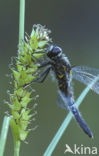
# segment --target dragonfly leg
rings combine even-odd
[[[53,67],[48,67],[41,75],[34,80],[29,83],[25,84],[24,87],[25,87],[33,83],[34,82],[43,83],[50,71],[50,69]],[[49,64],[48,62],[44,62],[39,68],[41,68]],[[43,78],[42,79],[42,80],[39,79]]]
[[[51,65],[51,62],[49,61],[47,62],[45,62],[41,63],[39,67],[37,68],[41,68],[44,67],[48,65]]]
[[[51,67],[48,68],[37,78],[31,82],[39,82],[39,83],[43,83],[50,71]],[[42,78],[42,79],[41,78]],[[40,79],[41,79],[41,80]],[[40,80],[40,81],[39,81]]]
[[[33,58],[41,65],[37,68],[41,68],[46,66],[50,64],[52,63],[50,61],[46,62],[44,62],[42,63],[40,59],[38,59],[33,55],[32,54]]]
[[[36,58],[33,54],[32,57],[33,57],[32,60],[37,62],[37,63],[41,64],[41,60]]]

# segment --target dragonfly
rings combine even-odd
[[[58,88],[58,92],[57,105],[64,109],[67,109],[72,112],[73,115],[75,119],[85,133],[91,138],[93,137],[93,134],[90,129],[87,125],[85,121],[81,115],[78,108],[76,108],[75,103],[74,95],[73,91],[72,80],[75,79],[86,85],[89,85],[99,74],[99,69],[92,68],[85,66],[71,66],[71,65],[67,56],[65,55],[60,47],[56,45],[49,45],[49,46],[47,49],[47,54],[46,52],[47,57],[47,61],[40,64],[39,69],[44,68],[46,69],[43,71],[35,81],[36,82],[38,82],[43,83],[50,71],[52,71],[56,79]],[[97,81],[92,87],[91,89],[98,94],[99,94],[99,81]]]

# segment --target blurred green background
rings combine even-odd
[[[40,23],[53,31],[51,35],[55,44],[58,44],[63,49],[64,53],[68,56],[70,60],[72,65],[85,65],[93,67],[99,68],[99,0],[62,0],[27,0],[26,5],[25,32],[31,33],[32,25]],[[22,143],[21,147],[20,156],[42,156],[45,150],[63,121],[68,111],[63,110],[56,105],[57,95],[57,88],[56,84],[52,82],[50,76],[46,80],[43,84],[37,84],[34,86],[37,92],[41,96],[38,100],[38,104],[37,108],[38,114],[36,117],[36,121],[32,123],[32,127],[39,125],[38,129],[30,133],[27,139],[28,144]],[[0,65],[0,102],[1,100],[0,109],[0,129],[1,127],[4,114],[8,109],[8,106],[2,101],[9,99],[7,93],[6,93],[9,88],[11,88],[8,79],[5,75],[9,72],[9,65],[11,61],[11,57],[17,55],[18,36],[19,6],[19,0],[15,1],[11,0],[10,1],[2,0],[0,2]],[[99,151],[99,96],[94,93],[95,92],[90,91],[87,96],[84,100],[80,107],[80,110],[84,118],[91,129],[94,135],[94,139],[90,139],[79,127],[73,119],[69,126],[67,130],[62,137],[55,150],[52,156],[62,156],[66,155],[69,156],[72,154],[64,154],[65,148],[65,144],[69,144],[72,149],[74,144],[88,146],[92,147],[93,146],[97,147]],[[6,147],[5,156],[13,156],[13,142],[11,130],[10,130],[8,135]],[[74,81],[75,98],[77,98],[81,92],[84,88],[84,86],[78,82]]]

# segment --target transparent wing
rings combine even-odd
[[[95,78],[96,77],[99,75],[99,69],[92,68],[85,66],[76,66],[72,68],[72,70],[73,78],[77,80],[86,85],[89,85]],[[98,94],[99,94],[99,81],[98,81],[92,86],[94,87],[90,88]]]
[[[67,109],[67,107],[66,104],[67,106],[65,99],[64,101],[64,97],[63,97],[61,92],[59,91],[58,90],[58,95],[56,104],[63,109]]]

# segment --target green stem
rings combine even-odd
[[[19,22],[19,45],[24,38],[24,30],[25,16],[25,0],[20,0],[20,9]],[[14,137],[14,156],[19,156],[20,146],[21,143],[20,140],[16,140]]]
[[[10,121],[10,117],[5,116],[3,122],[2,131],[1,129],[0,143],[0,156],[3,156],[4,151],[7,137],[8,130]]]
[[[51,155],[53,152],[56,146],[63,134],[67,128],[73,116],[71,112],[70,111],[61,125],[59,129],[49,145],[44,154],[44,156],[51,156]],[[89,91],[96,82],[97,81],[99,80],[99,76],[97,77],[96,77],[90,85],[85,88],[77,100],[75,104],[78,108],[79,107],[81,103],[82,102]]]
[[[25,0],[20,0],[20,9],[19,22],[19,44],[21,41],[22,40],[24,39],[24,30],[25,16]]]
[[[20,144],[22,143],[20,141],[15,139],[14,144],[14,156],[19,156]]]

